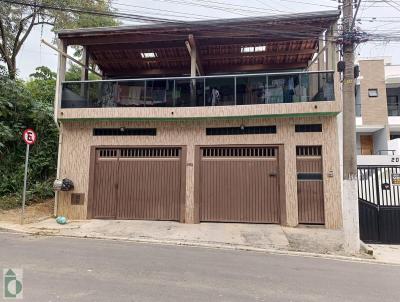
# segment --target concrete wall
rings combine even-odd
[[[360,155],[361,153],[361,144],[360,137],[361,133],[356,133],[356,147],[357,155]]]
[[[298,223],[297,192],[296,157],[296,145],[322,145],[326,228],[342,228],[341,201],[341,178],[340,173],[337,122],[337,116],[318,117],[220,120],[196,121],[161,122],[62,122],[62,133],[63,133],[61,150],[60,178],[69,178],[75,182],[75,193],[84,193],[88,197],[89,181],[90,153],[91,146],[111,145],[115,146],[128,145],[136,146],[141,145],[183,145],[187,147],[185,222],[194,223],[194,172],[196,165],[194,158],[195,145],[241,144],[284,145],[286,217],[287,225],[295,227]],[[257,125],[277,125],[277,134],[255,135],[221,136],[205,136],[205,127],[238,126],[242,124],[246,126]],[[123,136],[106,137],[102,136],[93,136],[91,130],[95,127],[157,127],[157,136],[153,137]],[[70,204],[70,192],[60,192],[58,210],[58,215],[64,215],[71,219],[86,219],[87,213],[87,197],[83,206]],[[295,133],[294,125],[298,123],[323,123],[323,133]]]
[[[373,133],[374,153],[375,155],[379,155],[380,154],[379,152],[384,150],[388,150],[388,138],[390,135],[387,125],[386,127]],[[386,153],[381,153],[384,154]]]
[[[364,60],[359,62],[361,75],[360,80],[361,109],[362,115],[363,125],[388,125],[387,112],[387,98],[386,94],[385,71],[384,60]],[[368,92],[369,89],[378,89],[378,97],[369,97]]]

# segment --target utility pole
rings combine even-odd
[[[356,131],[355,102],[354,56],[354,51],[355,45],[353,27],[354,29],[353,4],[353,0],[343,0],[343,59],[345,63],[345,69],[343,77],[343,225],[345,240],[344,249],[350,253],[358,253],[360,249],[359,229],[357,177]],[[357,4],[357,12],[361,1],[359,0]]]

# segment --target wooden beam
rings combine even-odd
[[[324,57],[320,51],[324,50],[324,42],[325,38],[324,34],[321,34],[321,35],[318,42],[318,53],[317,57],[318,63],[318,70],[321,71],[324,69]],[[313,63],[312,61],[312,64],[308,65],[310,66],[315,63],[315,59]]]
[[[65,80],[66,66],[66,58],[59,53],[62,52],[67,52],[67,47],[63,42],[62,40],[58,39],[57,40],[57,46],[59,51],[58,60],[57,75],[56,84],[56,88],[54,106],[54,116],[55,122],[58,128],[58,113],[60,107],[61,109],[61,102],[62,90],[61,83]]]
[[[59,49],[55,47],[51,44],[47,42],[43,39],[42,38],[42,43],[56,51],[64,57],[69,59],[80,66],[86,68],[93,73],[101,77],[102,77],[102,75],[89,67],[84,66],[82,63],[66,53],[66,52]]]
[[[263,57],[289,56],[294,55],[312,55],[317,51],[313,48],[314,49],[309,49],[294,51],[296,50],[284,51],[271,52],[249,53],[245,54],[239,53],[233,53],[217,55],[206,55],[202,56],[202,62],[205,63],[210,60],[231,59],[236,59],[252,57],[256,58]],[[99,57],[99,53],[96,58],[95,63],[102,64],[103,59],[108,64],[116,64],[125,63],[128,59],[131,64],[142,64],[145,62],[152,62],[156,63],[163,62],[190,62],[189,58],[183,57],[159,57],[152,59],[146,59],[145,61],[141,59],[125,57],[117,59],[109,59],[105,57]],[[190,46],[191,45],[187,46],[189,53],[190,51]],[[204,70],[204,66],[202,69]]]
[[[132,43],[132,41],[125,41],[125,43],[121,43],[109,44],[108,43],[95,45],[87,45],[88,50],[91,54],[96,55],[101,55],[102,51],[123,50],[150,50],[162,48],[187,48],[182,45],[182,40],[175,41],[171,40],[169,41],[161,41],[139,42]],[[238,43],[238,41],[230,41],[230,43],[222,43],[225,41],[221,39],[213,43],[209,43],[212,41],[208,40],[201,40],[201,49],[209,47],[225,47],[240,48],[240,46],[243,46],[243,43]],[[291,41],[284,40],[265,42],[267,46],[275,47],[282,46],[282,44],[290,44],[296,42],[302,42],[309,43],[315,41],[315,39],[305,39],[303,40],[289,40]],[[257,44],[263,43],[263,41],[258,40],[256,41],[249,42],[249,45],[253,43]],[[314,51],[314,48],[310,49],[298,50],[301,52],[305,52]],[[274,56],[277,52],[276,51],[269,53]],[[201,59],[206,59],[206,57],[202,55]],[[288,53],[292,52],[289,49]]]
[[[82,57],[82,65],[83,63],[82,70],[81,79],[82,81],[86,81],[88,80],[88,76],[89,60],[89,55],[86,46],[83,46]]]
[[[195,43],[191,43],[190,41],[186,41],[185,44],[189,53],[191,60],[191,73],[192,77],[196,76],[195,70],[197,70],[197,72],[200,76],[205,75],[204,73],[204,69],[203,69],[199,54],[200,50],[197,48]],[[164,59],[160,58],[160,62]],[[192,42],[194,42],[194,39],[192,39]],[[181,61],[182,59],[181,60],[177,60],[177,61]]]
[[[117,48],[123,48],[127,45],[136,45],[134,44],[148,45],[151,49],[154,45],[161,46],[166,43],[172,47],[181,47],[183,42],[187,40],[188,34],[183,34],[179,33],[173,34],[167,34],[161,35],[149,33],[150,34],[132,35],[122,35],[116,34],[112,36],[99,36],[87,37],[65,38],[65,42],[69,45],[84,45],[96,48],[97,47],[102,47],[102,45],[118,44]],[[318,40],[318,33],[314,37],[310,35],[304,36],[294,36],[289,34],[283,35],[275,34],[271,35],[259,33],[255,35],[254,33],[245,35],[240,35],[234,32],[226,35],[211,32],[203,33],[203,37],[199,34],[195,35],[196,39],[201,46],[208,45],[228,45],[232,44],[236,45],[241,44],[260,44],[282,42],[286,42]]]
[[[204,76],[204,70],[202,64],[202,60],[200,52],[200,48],[198,48],[198,46],[196,42],[193,34],[190,34],[188,37],[188,42],[191,48],[195,50],[194,55],[195,53],[196,65],[199,75]]]
[[[335,70],[336,58],[335,59],[336,53],[336,43],[332,41],[336,40],[335,39],[334,26],[332,25],[333,26],[329,27],[326,33],[326,43],[327,47],[326,54],[327,60],[326,64],[326,68],[327,70],[332,69],[330,70]]]
[[[208,75],[217,74],[222,74],[238,72],[258,72],[262,73],[272,71],[292,69],[303,69],[307,67],[307,61],[302,63],[277,64],[266,64],[244,65],[217,65],[212,67],[208,67],[206,71]],[[113,77],[134,77],[136,78],[158,76],[168,77],[169,76],[190,76],[189,72],[187,68],[177,68],[173,69],[169,68],[153,69],[144,70],[146,69],[133,69],[127,68],[127,69],[118,71],[118,72],[112,70],[108,71],[106,70],[104,71],[108,76]]]
[[[82,55],[82,63],[83,65],[81,69],[81,81],[87,81],[88,79],[88,75],[89,59],[89,55],[85,46],[83,46]],[[86,99],[87,99],[88,89],[88,84],[86,83],[81,83],[81,93],[80,95]]]
[[[322,59],[324,58],[320,56],[325,52],[326,48],[326,44],[319,52],[315,58],[308,64],[307,69],[313,65],[317,60],[320,62],[321,59]],[[319,64],[318,62],[319,67],[320,69],[320,63]]]
[[[89,52],[95,54],[103,52],[101,51],[124,50],[131,50],[135,51],[150,50],[162,48],[186,48],[182,44],[182,40],[176,41],[170,40],[172,41],[160,41],[129,43],[123,43],[107,44],[109,43],[94,45],[87,45]]]
[[[233,53],[208,55],[202,56],[203,60],[218,60],[222,58],[226,59],[235,58],[245,58],[252,57],[256,58],[261,57],[267,57],[286,56],[290,56],[295,55],[293,56],[302,55],[311,55],[315,53],[317,49],[312,48],[312,49],[291,50],[285,51],[260,52],[248,53]]]
[[[149,33],[150,34],[131,35],[123,34],[125,35],[117,34],[110,36],[103,36],[81,37],[67,38],[63,38],[68,45],[82,45],[91,46],[109,44],[125,44],[148,43],[158,43],[175,41],[176,45],[181,45],[187,36],[188,35],[182,35],[168,34],[160,35]]]
[[[272,70],[277,70],[298,69],[302,69],[307,67],[307,62],[300,63],[296,62],[297,63],[275,64],[265,64],[243,65],[228,65],[230,66],[222,65],[218,65],[211,67],[207,67],[207,73],[210,74],[212,73],[215,74],[232,73],[237,72],[255,72],[266,73]]]

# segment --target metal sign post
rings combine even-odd
[[[23,134],[23,140],[25,141],[26,145],[26,151],[25,164],[24,177],[23,196],[22,200],[21,219],[21,224],[25,223],[24,222],[24,215],[26,199],[27,180],[28,168],[29,155],[30,145],[34,144],[36,140],[36,133],[31,129],[26,129]]]

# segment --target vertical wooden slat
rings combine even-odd
[[[122,150],[121,157],[117,160],[119,149],[97,150],[98,157],[95,168],[93,217],[98,218],[138,219],[159,220],[180,220],[181,190],[181,159],[179,150],[175,148],[133,148]],[[162,154],[169,155],[162,158]],[[115,188],[118,183],[118,190]]]
[[[92,214],[93,218],[115,218],[116,214],[117,193],[116,188],[118,169],[118,164],[117,157],[111,152],[112,150],[104,149],[106,150],[97,150],[95,164],[94,182],[93,201],[93,210]]]
[[[201,150],[200,167],[199,195],[200,203],[200,221],[215,221],[238,222],[265,223],[279,223],[280,217],[278,214],[279,208],[278,168],[275,148],[263,147],[218,148],[204,148]]]
[[[323,185],[323,179],[319,180],[298,180],[297,184],[298,190],[298,217],[299,223],[310,224],[324,224],[325,222],[324,200]],[[297,168],[297,173],[315,173],[322,174],[322,166],[321,147],[317,146],[302,146],[297,148],[297,158],[296,162]]]

